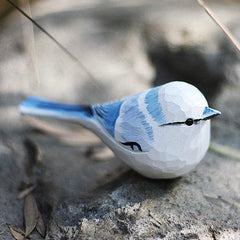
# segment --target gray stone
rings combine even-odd
[[[54,221],[50,231],[51,232],[67,239],[181,239],[212,239],[214,235],[216,239],[220,239],[229,232],[229,236],[240,236],[239,223],[240,225],[239,212],[239,204],[236,200],[240,198],[238,174],[240,163],[233,160],[228,160],[211,153],[208,153],[203,163],[193,172],[184,177],[173,180],[163,180],[155,181],[144,178],[132,172],[125,174],[117,183],[106,186],[98,195],[89,197],[82,200],[69,200],[61,202],[58,206],[54,215]],[[49,238],[53,237],[54,235],[49,234]]]

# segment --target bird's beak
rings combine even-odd
[[[221,112],[217,110],[207,107],[205,107],[205,108],[202,115],[202,120],[207,120],[212,118],[221,114]]]

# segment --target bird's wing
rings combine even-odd
[[[106,129],[114,138],[114,130],[116,121],[119,115],[120,109],[123,102],[123,100],[120,100],[118,101],[108,103],[100,104],[93,105],[92,107],[94,114],[97,119]]]

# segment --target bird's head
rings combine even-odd
[[[163,113],[160,125],[183,124],[190,126],[200,123],[200,121],[205,121],[210,119],[216,116],[222,114],[218,111],[208,107],[208,104],[204,96],[197,88],[190,84],[184,82],[177,81],[171,82],[162,86],[159,90],[158,96],[161,101],[161,110]]]

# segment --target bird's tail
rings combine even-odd
[[[39,116],[55,118],[76,121],[81,123],[87,120],[89,120],[93,118],[92,107],[90,106],[76,105],[70,105],[53,102],[46,100],[38,98],[31,97],[22,102],[19,107],[21,113],[26,115]]]

